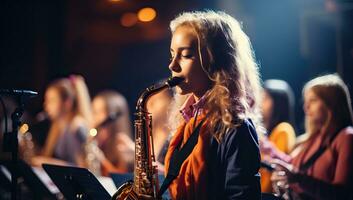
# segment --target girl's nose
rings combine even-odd
[[[181,68],[178,62],[176,57],[175,57],[173,58],[172,58],[170,63],[169,66],[170,71],[176,72],[180,72],[181,70]]]

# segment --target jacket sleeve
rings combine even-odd
[[[226,171],[224,183],[225,193],[225,199],[261,199],[260,178],[258,171],[260,164],[260,156],[258,143],[256,131],[250,122],[245,121],[242,126],[236,129],[232,130],[227,133],[225,137],[225,141],[220,145],[224,148],[223,153],[223,164],[225,167]]]

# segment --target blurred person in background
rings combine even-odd
[[[86,167],[84,145],[86,141],[89,128],[89,124],[92,120],[90,106],[90,99],[86,85],[83,78],[81,76],[71,75],[70,77],[58,79],[49,84],[45,92],[44,101],[44,109],[50,121],[50,127],[43,148],[40,149],[38,154],[31,159],[31,164],[35,166],[39,166],[44,163],[47,163],[63,165],[71,165],[83,167]]]
[[[294,123],[294,95],[289,85],[284,80],[279,80],[271,79],[264,82],[263,90],[262,109],[263,119],[266,130],[267,129],[268,133],[267,137],[261,138],[260,143],[261,144],[268,142],[271,142],[278,150],[287,154],[291,151],[295,143],[296,135],[293,127]],[[261,188],[262,192],[272,193],[271,172],[264,168],[260,168],[261,178]],[[265,162],[268,157],[271,161],[271,155],[266,154],[266,152],[262,152],[262,161]],[[268,140],[264,142],[264,140]]]
[[[353,199],[352,191],[353,185],[353,126],[352,111],[350,95],[347,87],[340,77],[335,74],[326,75],[318,77],[310,81],[305,85],[303,90],[306,133],[301,136],[290,156],[283,156],[280,152],[273,150],[274,154],[278,154],[275,158],[285,158],[272,160],[277,168],[271,177],[278,192],[288,199],[293,198],[309,200],[313,199],[317,200],[334,199]]]
[[[115,91],[107,90],[99,93],[94,97],[92,102],[93,118],[93,122],[92,126],[97,130],[97,135],[89,142],[95,142],[100,149],[91,149],[91,153],[96,156],[97,156],[100,163],[101,171],[101,175],[107,176],[110,173],[116,172],[121,173],[132,172],[134,157],[134,143],[132,140],[132,134],[130,116],[127,102],[123,95]]]

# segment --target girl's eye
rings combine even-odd
[[[182,57],[187,58],[192,58],[194,56],[191,54],[184,54],[186,55],[182,55]]]

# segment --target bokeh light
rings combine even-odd
[[[97,129],[91,128],[93,129],[90,129],[89,133],[91,137],[95,137],[97,134]]]
[[[140,11],[139,9],[138,15],[138,19],[143,22],[147,22],[151,21],[155,19],[157,15],[156,11],[152,8],[148,7],[144,8],[143,7]]]
[[[121,25],[125,27],[130,27],[134,26],[137,22],[137,17],[135,13],[134,13],[128,12],[130,13],[126,13],[122,15],[121,20]]]
[[[19,129],[19,131],[21,134],[25,134],[29,129],[29,128],[28,124],[25,123],[21,125]]]

